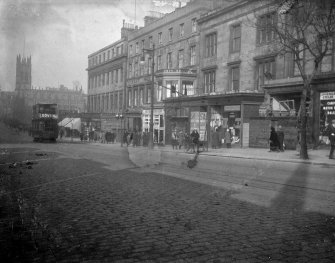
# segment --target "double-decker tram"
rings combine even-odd
[[[58,123],[57,104],[37,104],[33,106],[33,110],[32,127],[31,133],[34,141],[42,141],[47,140],[52,141],[56,141],[58,134]]]

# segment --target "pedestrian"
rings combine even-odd
[[[282,127],[280,124],[278,127],[277,133],[279,146],[279,150],[283,152],[285,148],[284,145],[284,130],[283,132]]]
[[[195,129],[194,129],[191,134],[192,142],[193,153],[194,151],[195,153],[195,147],[196,149],[197,154],[199,151],[199,138],[200,136],[197,130]]]
[[[219,148],[220,142],[220,135],[217,127],[216,127],[213,133],[212,138],[212,148],[215,148],[213,149]]]
[[[180,150],[183,144],[184,138],[184,136],[183,131],[180,131],[178,135],[178,144]]]
[[[128,131],[125,130],[123,136],[123,141],[126,145],[127,143],[127,148],[129,146],[128,139],[128,134],[129,136]]]
[[[279,147],[278,136],[276,132],[274,127],[271,127],[270,137],[269,140],[270,148],[270,152],[273,151],[277,151],[277,152],[279,151]]]
[[[59,134],[60,132],[60,138],[61,140],[64,134],[64,131],[61,127]]]
[[[230,131],[230,130],[228,127],[227,130],[226,130],[224,138],[226,145],[227,148],[231,148],[232,137]]]
[[[328,136],[330,143],[331,149],[330,147],[329,159],[334,159],[334,156],[333,156],[335,148],[335,119],[334,119],[330,122],[332,123],[328,125],[326,129],[326,133]]]
[[[129,146],[131,143],[133,139],[133,132],[129,132],[129,133],[127,137],[127,145]]]
[[[172,140],[171,142],[173,150],[176,148],[177,150],[178,148],[178,137],[177,132],[175,129],[172,133]]]

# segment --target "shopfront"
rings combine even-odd
[[[154,138],[153,139],[155,144],[165,144],[165,120],[164,109],[154,109],[154,116],[153,121],[154,119],[153,134]],[[142,118],[143,128],[142,127],[142,132],[149,132],[150,128],[150,119],[151,113],[150,115],[150,110],[143,110],[141,118]]]
[[[184,131],[189,134],[195,129],[199,130],[200,140],[205,142],[210,148],[213,141],[213,137],[215,132],[219,133],[220,147],[226,146],[223,141],[225,133],[229,130],[230,135],[232,139],[232,147],[240,147],[248,145],[248,126],[250,118],[258,116],[259,105],[264,101],[264,94],[241,93],[236,94],[213,95],[193,97],[184,97],[173,100],[172,99],[164,101],[167,114],[166,134],[167,138],[167,143],[169,143],[173,130]],[[245,140],[245,144],[243,144],[243,137]]]
[[[229,131],[232,141],[232,146],[240,146],[241,140],[241,105],[225,105],[221,106],[211,106],[210,130],[211,137],[211,141],[213,141],[214,132],[218,132],[222,144],[224,142],[223,140],[225,133]]]

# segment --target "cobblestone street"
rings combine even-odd
[[[30,168],[20,165],[13,168],[4,165],[0,166],[2,177],[11,177],[16,183],[12,187],[12,195],[19,197],[21,208],[21,218],[29,220],[31,214],[35,225],[44,230],[35,233],[35,253],[26,253],[27,257],[38,262],[231,262],[334,262],[335,254],[335,218],[325,214],[303,211],[299,193],[287,203],[288,189],[283,189],[269,207],[258,206],[231,198],[233,191],[150,172],[139,173],[136,167],[114,171],[97,162],[86,159],[75,159],[48,152],[42,156],[30,153],[38,161],[33,161]]]

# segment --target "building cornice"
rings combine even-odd
[[[216,9],[209,12],[201,16],[197,21],[199,25],[202,24],[202,23],[217,17],[231,12],[239,8],[245,7],[246,6],[251,3],[249,2],[251,1],[242,1],[234,5],[220,9]]]
[[[149,24],[149,25],[142,27],[136,31],[130,34],[128,38],[128,42],[136,41],[136,39],[141,38],[145,35],[148,35],[172,23],[181,19],[183,19],[187,16],[200,11],[209,11],[211,7],[208,7],[208,1],[205,1],[201,2],[191,3],[181,8],[179,8],[172,12],[167,14],[161,18],[158,19]]]
[[[116,41],[111,44],[100,49],[99,50],[92,53],[88,55],[88,58],[90,58],[102,52],[106,51],[111,48],[116,47],[120,44],[122,44],[127,42],[127,39],[125,38],[121,38],[121,39]]]

